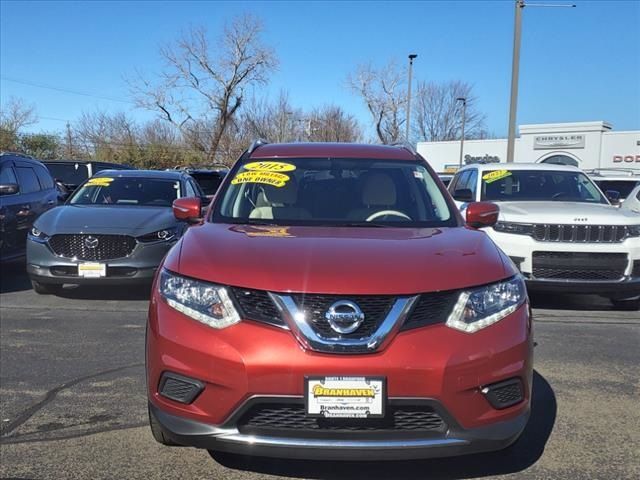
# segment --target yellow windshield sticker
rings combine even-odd
[[[282,162],[266,161],[262,161],[260,162],[254,162],[244,165],[244,168],[249,171],[274,172],[285,172],[294,171],[296,168],[296,166],[292,164]]]
[[[491,183],[502,179],[512,175],[512,172],[507,170],[495,170],[497,171],[492,171],[485,174],[482,178],[486,183]]]
[[[87,181],[86,186],[100,186],[105,187],[110,185],[110,183],[115,179],[108,177],[94,177],[96,178],[91,178]]]
[[[258,183],[270,185],[278,188],[282,187],[290,180],[289,176],[281,173],[260,171],[249,171],[238,174],[231,182],[234,185],[248,183]]]

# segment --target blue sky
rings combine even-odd
[[[480,108],[486,115],[488,130],[498,136],[506,136],[508,115],[513,26],[513,1],[422,2],[170,2],[69,2],[1,1],[0,7],[0,99],[3,103],[13,95],[35,105],[40,119],[34,130],[61,131],[65,120],[76,120],[84,110],[126,111],[141,119],[152,118],[150,113],[132,108],[125,78],[137,69],[148,72],[160,70],[158,47],[178,37],[189,25],[205,25],[214,35],[230,17],[247,11],[260,17],[266,26],[264,40],[275,48],[281,63],[265,92],[273,94],[284,88],[295,107],[310,108],[327,103],[339,104],[366,124],[370,121],[361,102],[345,88],[345,77],[359,63],[383,64],[391,58],[404,63],[409,52],[420,55],[414,65],[414,78],[422,80],[462,80],[473,84]],[[577,8],[524,8],[518,124],[575,121],[607,120],[618,130],[640,129],[640,1],[576,1]],[[101,99],[16,83],[13,79],[120,100]]]

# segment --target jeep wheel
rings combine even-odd
[[[33,290],[38,294],[46,295],[51,294],[58,294],[62,291],[63,285],[59,284],[44,284],[37,281],[32,280],[31,283]]]

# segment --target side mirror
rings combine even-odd
[[[4,184],[0,185],[0,195],[12,195],[18,193],[19,189],[18,185],[16,184]]]
[[[472,202],[467,206],[466,213],[466,222],[470,227],[475,228],[490,227],[495,225],[498,221],[499,207],[497,204],[489,202]]]
[[[473,192],[469,189],[457,189],[454,191],[453,198],[456,200],[462,202],[473,202],[474,200]]]
[[[174,215],[178,220],[186,221],[190,223],[196,223],[201,220],[201,199],[198,197],[185,197],[173,201],[172,207]]]
[[[606,192],[605,190],[605,195],[612,205],[619,205],[620,203],[620,192],[615,190],[607,190]]]

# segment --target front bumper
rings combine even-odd
[[[504,449],[516,441],[526,426],[530,412],[528,408],[514,418],[487,426],[473,429],[462,429],[452,418],[448,419],[449,430],[443,435],[408,438],[358,438],[354,435],[349,438],[316,438],[295,436],[258,435],[241,433],[234,425],[220,427],[191,420],[167,413],[150,403],[150,414],[154,416],[166,434],[176,443],[216,451],[255,456],[297,459],[332,460],[394,460],[435,458],[470,454]],[[431,404],[438,403],[430,399],[422,400]]]
[[[98,278],[85,278],[78,275],[78,264],[82,261],[61,257],[54,254],[46,244],[28,240],[27,245],[27,272],[31,279],[46,284],[106,285],[144,284],[152,282],[158,266],[175,242],[159,242],[151,244],[138,244],[129,256],[115,259],[101,260],[100,263],[106,263],[106,276]]]
[[[329,459],[363,459],[373,454],[378,458],[427,458],[501,449],[513,442],[523,430],[529,414],[532,372],[532,341],[530,312],[527,304],[496,324],[473,334],[464,333],[440,324],[399,332],[383,351],[366,354],[329,354],[304,350],[289,330],[247,320],[222,330],[212,329],[170,308],[156,293],[150,304],[146,354],[150,410],[166,432],[176,443],[210,449],[263,456]],[[300,430],[277,429],[272,433],[247,433],[238,415],[252,399],[269,397],[300,402],[304,399],[304,380],[306,376],[384,376],[387,381],[388,406],[398,402],[430,402],[445,421],[446,430],[406,436],[406,432],[378,435],[360,431],[346,437],[327,431],[311,436]],[[191,404],[182,404],[162,396],[158,390],[163,372],[171,372],[200,381],[205,387]],[[492,407],[482,391],[484,386],[516,377],[522,381],[523,401],[500,410]]]
[[[530,291],[569,293],[600,294],[613,297],[625,298],[640,295],[640,238],[629,238],[619,243],[544,242],[535,240],[529,236],[504,233],[488,228],[486,232],[504,253],[512,259],[526,280],[527,286]],[[593,256],[594,262],[602,262],[601,258],[614,254],[626,257],[624,268],[619,271],[619,278],[609,280],[580,278],[546,278],[536,274],[533,257],[536,252],[551,254],[561,253],[589,255]],[[558,268],[564,268],[561,264]],[[551,266],[547,263],[545,267]]]

